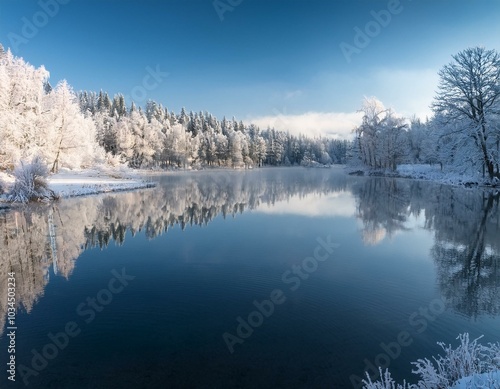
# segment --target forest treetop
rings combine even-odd
[[[219,119],[207,112],[188,112],[183,108],[178,115],[154,101],[148,101],[144,109],[132,103],[128,106],[123,95],[119,94],[111,99],[106,92],[74,92],[66,81],[61,81],[53,89],[49,82],[49,73],[43,66],[36,68],[1,47],[0,52],[0,137],[2,144],[0,151],[0,170],[11,169],[22,160],[29,160],[39,155],[54,173],[61,167],[74,168],[84,168],[103,163],[117,164],[123,163],[135,168],[199,167],[210,166],[247,167],[251,166],[346,163],[348,141],[317,137],[297,136],[270,128],[263,130],[252,124],[248,125],[234,119]]]

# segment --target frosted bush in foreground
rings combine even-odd
[[[370,377],[367,373],[368,381],[363,380],[364,385],[363,388],[372,389],[413,389],[414,386],[407,384],[404,380],[403,385],[395,383],[391,376],[391,375],[387,368],[384,374],[381,368],[379,368],[379,372],[381,379],[380,381],[372,382]]]
[[[367,373],[368,381],[363,380],[364,385],[364,389],[441,389],[450,388],[462,379],[466,377],[475,377],[486,373],[485,377],[488,378],[490,382],[488,386],[477,386],[472,384],[466,387],[473,389],[477,387],[494,388],[500,387],[498,380],[500,377],[500,373],[496,379],[492,373],[500,371],[500,343],[491,343],[485,346],[477,342],[480,338],[470,341],[468,333],[459,335],[460,345],[455,349],[450,345],[447,346],[443,343],[438,343],[443,349],[445,353],[444,356],[433,357],[433,362],[428,359],[420,359],[416,362],[411,363],[417,368],[412,373],[420,375],[420,379],[417,384],[407,384],[404,381],[403,385],[395,383],[387,369],[384,374],[380,368],[381,381],[372,382]]]
[[[22,162],[15,168],[14,173],[15,181],[8,197],[10,201],[26,203],[30,201],[39,201],[48,200],[55,197],[54,193],[49,189],[46,178],[48,177],[48,169],[45,163],[41,159],[40,157],[34,157],[30,163],[26,163]]]

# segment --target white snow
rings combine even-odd
[[[486,373],[475,375],[471,377],[466,377],[461,379],[453,385],[450,389],[476,389],[483,388],[500,389],[500,371],[496,372]]]
[[[488,179],[477,175],[475,176],[471,174],[461,173],[450,171],[442,171],[439,165],[419,164],[403,164],[398,166],[396,171],[376,169],[371,169],[366,167],[352,166],[347,166],[345,171],[349,174],[355,174],[360,173],[369,176],[377,176],[394,177],[416,179],[426,180],[440,183],[458,186],[492,186]],[[495,187],[499,186],[500,182],[496,180],[492,183]]]
[[[447,171],[441,171],[440,165],[416,164],[404,164],[397,167],[397,174],[402,177],[409,178],[429,180],[442,183],[454,185],[475,184],[482,184],[483,179],[470,175]]]
[[[10,174],[0,171],[0,182],[3,182],[4,184],[11,185],[13,182],[14,184],[14,176]]]
[[[155,186],[152,181],[146,181],[142,179],[130,169],[117,169],[102,167],[92,169],[74,170],[61,169],[59,173],[50,175],[47,180],[50,188],[58,197],[63,198],[104,193],[137,189],[143,188],[147,188]],[[14,176],[0,171],[0,179],[7,186],[6,191],[14,182]],[[6,202],[6,195],[0,196],[0,202]]]
[[[145,181],[139,178],[130,171],[123,171],[99,169],[88,169],[86,170],[61,170],[59,173],[52,175],[48,178],[49,188],[54,191],[56,195],[62,198],[86,195],[128,190],[151,187],[155,185],[150,181]]]

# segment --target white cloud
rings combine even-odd
[[[247,123],[252,123],[258,126],[262,129],[269,127],[279,130],[288,131],[292,134],[297,135],[302,134],[310,136],[326,136],[341,139],[352,139],[352,129],[361,123],[362,114],[355,112],[350,113],[322,112],[310,112],[294,115],[285,113],[283,114],[276,110],[274,115],[264,116],[247,119]]]

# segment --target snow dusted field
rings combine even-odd
[[[59,173],[50,175],[48,179],[49,188],[60,198],[64,198],[112,192],[154,187],[155,183],[142,179],[141,176],[129,169],[123,169],[119,170],[108,168],[101,168],[99,169],[71,170],[61,169]],[[0,179],[6,185],[8,190],[14,182],[14,176],[0,171]],[[6,195],[1,195],[0,200],[6,201]]]

